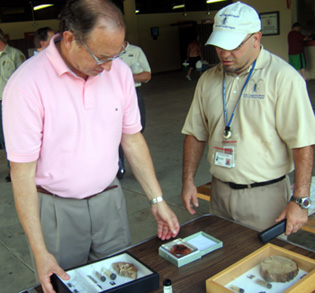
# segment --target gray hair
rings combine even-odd
[[[88,38],[92,30],[100,24],[100,21],[104,20],[105,27],[113,29],[118,29],[125,30],[125,25],[122,13],[120,9],[112,2],[109,0],[68,0],[64,8],[59,16],[59,27],[61,34],[65,31],[70,31],[73,33],[76,40],[81,41]]]

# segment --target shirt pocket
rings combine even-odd
[[[15,65],[13,61],[11,60],[3,60],[1,66],[2,64],[1,69],[1,74],[2,74],[4,78],[9,79],[9,78],[13,73],[15,70]]]

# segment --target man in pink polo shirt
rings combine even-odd
[[[132,74],[127,65],[118,58],[125,36],[125,28],[122,15],[119,9],[107,0],[69,0],[60,16],[60,34],[54,36],[46,50],[30,59],[15,73],[9,81],[4,94],[4,127],[8,158],[11,163],[11,175],[17,212],[28,239],[35,262],[39,279],[45,292],[54,292],[49,277],[54,273],[66,280],[70,277],[63,270],[103,257],[129,245],[130,239],[125,202],[119,183],[115,178],[118,170],[118,147],[120,143],[135,175],[151,204],[151,209],[158,226],[158,235],[162,240],[177,236],[179,229],[179,224],[176,216],[163,199],[160,186],[156,178],[152,161],[145,141],[141,133],[140,118]]]

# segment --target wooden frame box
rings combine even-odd
[[[72,278],[68,281],[64,281],[54,274],[51,279],[54,288],[58,293],[81,292],[97,293],[102,292],[110,293],[109,292],[121,293],[125,292],[132,293],[139,293],[157,289],[159,288],[159,274],[149,268],[143,263],[127,252],[126,252],[108,257],[86,265],[67,270],[67,272]],[[119,275],[112,267],[111,265],[116,262],[125,262],[130,263],[137,267],[138,270],[135,279]]]
[[[306,271],[305,275],[288,288],[280,292],[300,293],[303,292],[311,292],[314,290],[315,274],[315,260],[290,251],[272,244],[266,244],[266,245],[217,274],[206,280],[206,292],[210,293],[214,292],[219,293],[236,292],[226,286],[230,283],[249,271],[256,266],[265,258],[269,256],[276,255],[283,256],[289,258],[297,263],[300,271]],[[274,292],[264,288],[263,287],[261,291],[270,292]],[[276,283],[272,282],[271,284],[287,284],[285,283]],[[245,288],[243,289],[247,292]]]

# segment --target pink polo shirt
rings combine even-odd
[[[112,62],[112,67],[109,72],[104,71],[99,75],[85,80],[77,76],[67,67],[56,48],[53,40],[47,49],[26,61],[15,73],[8,82],[3,97],[3,119],[7,154],[8,160],[19,163],[30,162],[37,160],[36,183],[51,192],[63,197],[83,198],[101,191],[113,181],[117,173],[118,167],[118,150],[122,133],[133,134],[141,130],[140,118],[132,74],[127,65],[122,61],[118,59]]]

